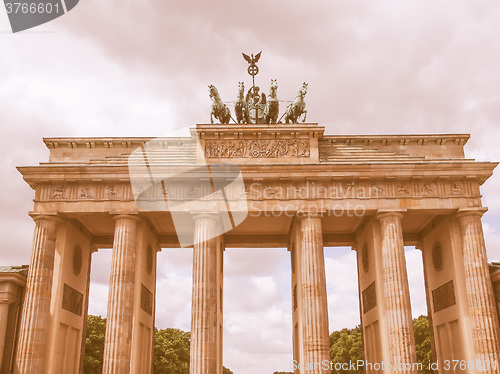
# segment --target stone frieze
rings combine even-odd
[[[325,181],[247,181],[241,191],[234,191],[232,196],[254,200],[304,200],[383,199],[448,198],[480,198],[478,181],[452,181],[419,180],[409,181],[364,179],[348,181],[337,180]],[[83,184],[73,183],[40,186],[37,195],[37,201],[81,201],[134,200],[129,183],[108,184],[104,183],[91,184],[87,182]],[[154,200],[162,200],[166,198],[172,200],[190,200],[202,198],[212,193],[211,186],[203,181],[197,182],[192,180],[186,181],[179,180],[165,185],[157,183],[144,193],[143,198]]]
[[[309,140],[297,139],[283,139],[279,140],[207,140],[205,144],[205,154],[207,158],[306,158],[310,157],[310,145]]]

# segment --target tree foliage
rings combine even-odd
[[[333,364],[338,363],[344,363],[353,362],[359,360],[363,360],[363,349],[361,327],[357,326],[356,328],[350,329],[343,329],[339,331],[334,331],[330,336],[330,353]],[[421,374],[430,374],[433,372],[428,369],[429,363],[432,359],[431,345],[429,323],[427,316],[423,315],[413,320],[413,323],[417,357],[417,361],[422,364],[423,370],[418,372]],[[357,373],[363,373],[364,371],[360,369]],[[341,369],[338,373],[345,373]]]
[[[422,364],[423,370],[419,373],[426,374],[430,374],[434,371],[429,370],[429,362],[432,362],[432,357],[431,344],[429,322],[427,316],[422,315],[413,321],[415,340],[417,357],[417,361]]]
[[[354,362],[358,360],[363,360],[363,346],[361,334],[361,327],[357,326],[356,328],[350,329],[345,328],[339,331],[334,331],[330,336],[330,352],[331,362],[334,364],[338,363],[339,364]],[[357,371],[351,371],[340,370],[339,373],[350,372],[362,373],[364,371],[360,369]]]
[[[190,350],[190,333],[178,329],[170,328],[157,330],[155,327],[153,346],[153,374],[189,374]],[[89,315],[87,319],[87,329],[85,346],[84,367],[84,374],[101,374],[103,366],[103,359],[106,323],[106,319],[99,316],[95,316]],[[227,368],[223,366],[223,374],[233,374],[233,372]]]
[[[106,319],[98,316],[89,315],[87,319],[87,325],[85,345],[84,368],[83,372],[86,374],[101,374],[102,370],[104,349],[104,343],[106,324]]]
[[[153,369],[153,374],[161,374],[165,373],[178,374],[189,374],[190,340],[190,334],[179,329],[167,328],[168,329],[159,330],[155,329],[154,342]]]
[[[159,330],[155,329],[154,339],[153,368],[153,374],[189,374],[190,340],[190,333],[178,329],[168,328]],[[89,315],[87,321],[87,332],[85,344],[84,369],[84,374],[102,374],[106,319],[99,316]],[[330,336],[330,355],[332,363],[346,363],[363,359],[363,348],[361,326],[351,329],[346,328],[339,331],[334,331]],[[422,374],[429,374],[433,373],[428,369],[428,364],[432,359],[429,323],[427,316],[423,315],[413,320],[417,358],[417,361],[422,364],[424,370],[418,373]],[[231,370],[223,366],[223,374],[234,374]],[[293,374],[289,372],[274,372],[274,374]],[[364,373],[361,369],[357,373]],[[338,371],[339,374],[345,371]]]

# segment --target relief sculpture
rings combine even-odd
[[[207,141],[205,147],[206,158],[272,158],[295,157],[310,157],[310,145],[308,140],[236,140],[232,141]]]

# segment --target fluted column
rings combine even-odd
[[[52,288],[56,235],[58,221],[55,217],[47,216],[36,216],[35,221],[35,227],[31,257],[27,280],[26,291],[22,313],[14,373],[23,374],[36,374],[44,372],[47,345],[48,331],[50,320],[50,304]]]
[[[391,364],[399,367],[392,370],[392,373],[418,373],[414,366],[416,362],[416,353],[410,301],[410,296],[404,250],[404,246],[401,222],[403,214],[399,212],[378,213],[377,218],[380,222],[382,244],[381,248],[384,289],[384,295],[386,302],[386,312],[388,332],[388,341]],[[411,367],[411,370],[401,369],[403,367]]]
[[[136,237],[138,219],[129,215],[120,215],[115,217],[115,228],[109,291],[103,367],[103,374],[129,374],[130,370],[134,291],[135,263]]]
[[[488,268],[486,251],[481,221],[482,210],[462,211],[458,213],[458,217],[461,227],[466,289],[469,304],[470,316],[472,327],[472,336],[475,359],[481,362],[490,362],[493,367],[493,362],[498,362],[499,356],[498,321],[495,312],[495,305],[493,292]],[[499,373],[498,369],[492,368],[482,372],[486,373]]]
[[[300,242],[301,272],[303,323],[303,334],[304,364],[320,364],[325,360],[330,361],[330,354],[327,298],[325,269],[323,245],[321,218],[306,216],[300,219]],[[311,370],[305,370],[306,373],[330,373],[330,370],[323,370],[317,366]]]
[[[211,374],[218,373],[217,362],[217,334],[218,330],[217,321],[217,282],[216,278],[217,260],[217,239],[213,238],[217,223],[216,216],[203,214],[195,217],[194,249],[193,254],[193,281],[192,304],[191,335],[190,360],[190,374]]]

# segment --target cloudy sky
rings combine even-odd
[[[0,137],[2,144],[0,166],[1,209],[0,264],[28,264],[33,224],[27,213],[32,207],[33,194],[14,166],[33,165],[49,158],[41,137],[64,136],[160,136],[173,129],[209,122],[210,104],[206,85],[215,83],[224,101],[235,100],[238,81],[250,82],[241,52],[254,53],[263,50],[257,82],[267,91],[270,78],[278,79],[280,100],[292,100],[301,82],[308,82],[308,120],[325,126],[328,134],[470,133],[472,137],[466,147],[467,156],[481,160],[500,161],[500,34],[500,4],[497,0],[454,1],[407,0],[281,1],[110,1],[82,0],[74,10],[49,24],[13,35],[5,12],[0,11]],[[252,250],[228,249],[225,255],[225,345],[225,364],[238,374],[265,373],[287,369],[291,356],[291,309],[289,257],[285,249]],[[164,250],[159,254],[157,326],[190,329],[191,250]],[[331,330],[355,326],[359,321],[354,253],[346,248],[325,248]],[[483,186],[484,204],[491,209],[483,219],[490,261],[500,261],[500,182],[498,172]],[[110,251],[102,250],[94,256],[90,313],[105,315]],[[407,254],[414,317],[426,312],[419,252],[408,247]]]

